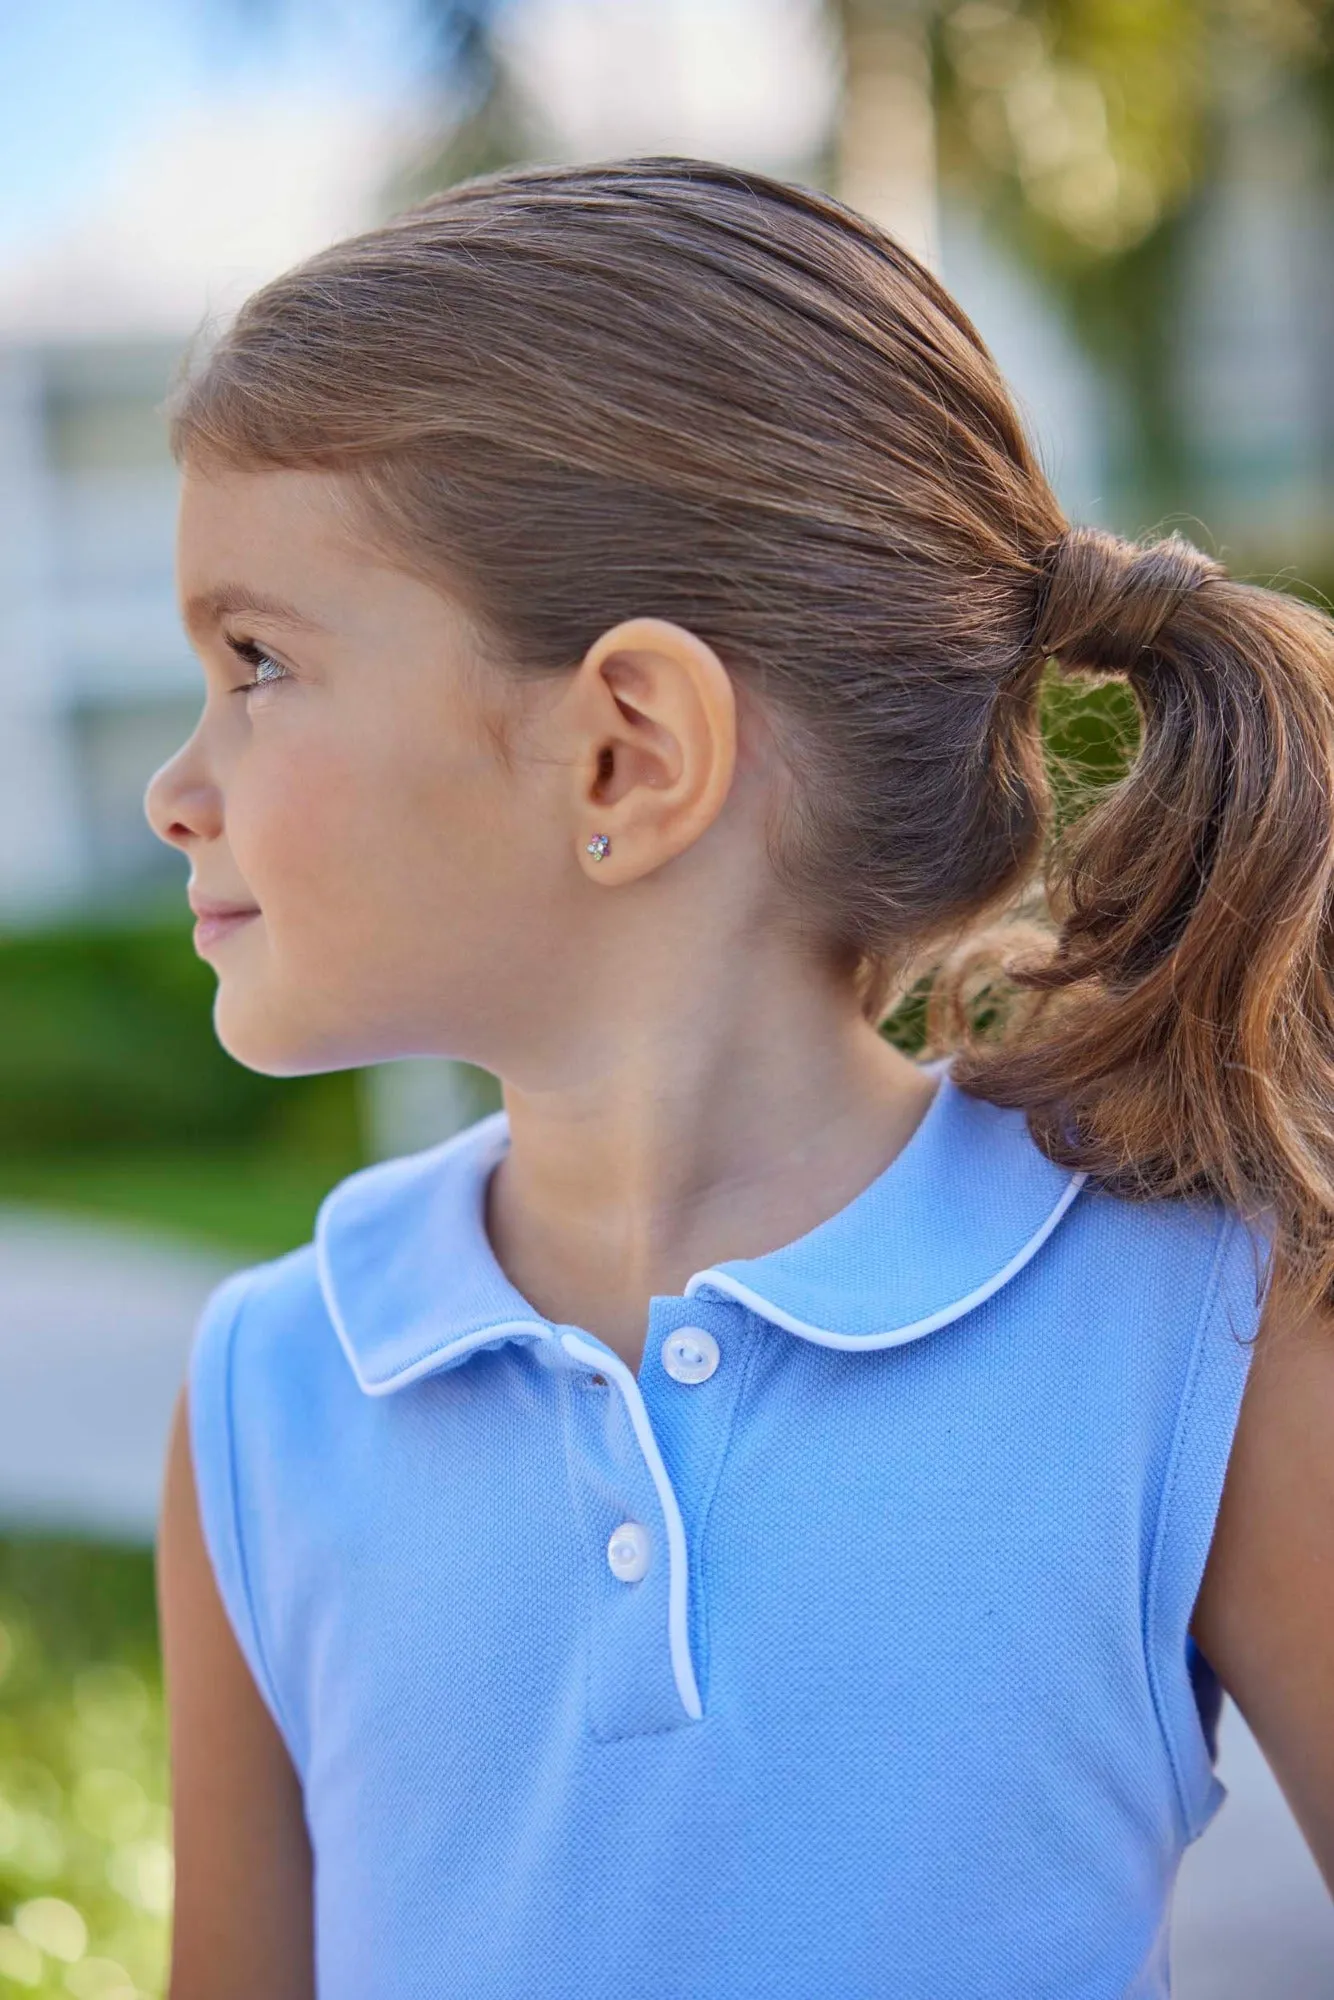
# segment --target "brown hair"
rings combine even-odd
[[[1131,1197],[1212,1195],[1269,1224],[1284,1271],[1303,1301],[1334,1298],[1334,624],[1295,599],[1239,582],[1177,537],[1145,546],[1067,525],[981,338],[935,277],[867,219],[817,192],[702,159],[650,157],[508,170],[462,183],[305,261],[255,292],[201,362],[189,355],[169,405],[177,459],[353,473],[369,527],[407,563],[459,592],[513,673],[565,672],[612,623],[647,612],[691,627],[762,695],[792,779],[788,805],[770,832],[772,862],[879,1024],[923,962],[937,963],[929,1020],[965,1090],[1026,1111],[1034,1139],[1054,1158]],[[1065,672],[1127,676],[1142,714],[1142,744],[1129,774],[1059,838],[1053,832],[1038,699],[1049,657]],[[1040,877],[1054,926],[1039,960],[1006,968],[1019,997],[1000,1035],[975,1032],[962,999],[985,947],[977,926],[1032,892]]]

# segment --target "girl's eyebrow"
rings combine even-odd
[[[254,590],[241,583],[223,583],[189,597],[184,606],[182,615],[187,631],[210,631],[228,614],[241,613],[270,617],[295,628],[311,632],[323,632],[327,629],[286,601]]]

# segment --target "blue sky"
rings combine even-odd
[[[246,131],[246,84],[288,75],[382,92],[406,89],[423,64],[424,44],[414,0],[286,0],[263,7],[237,0],[48,0],[0,0],[0,257],[9,254],[79,213],[98,177],[122,151],[134,147],[145,125],[205,93],[215,101],[220,88],[235,97],[238,143],[263,144],[263,131]],[[279,26],[263,30],[252,22],[268,13],[279,17]]]

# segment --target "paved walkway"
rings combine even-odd
[[[0,1206],[0,1514],[10,1520],[65,1525],[147,1540],[154,1531],[169,1420],[199,1306],[215,1281],[240,1261],[202,1255],[147,1233]]]
[[[148,1540],[154,1532],[167,1428],[199,1307],[210,1287],[236,1263],[196,1253],[146,1234],[0,1207],[0,1521],[71,1526]],[[1330,2000],[1334,1993],[1334,1907],[1270,1772],[1234,1706],[1225,1704],[1219,1769],[1230,1795],[1211,1828],[1184,1858],[1174,1922],[1174,2000]]]

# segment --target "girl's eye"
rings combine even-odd
[[[276,684],[290,677],[287,669],[253,642],[229,636],[226,641],[231,650],[256,669],[255,678],[237,687],[233,692],[244,693]]]

